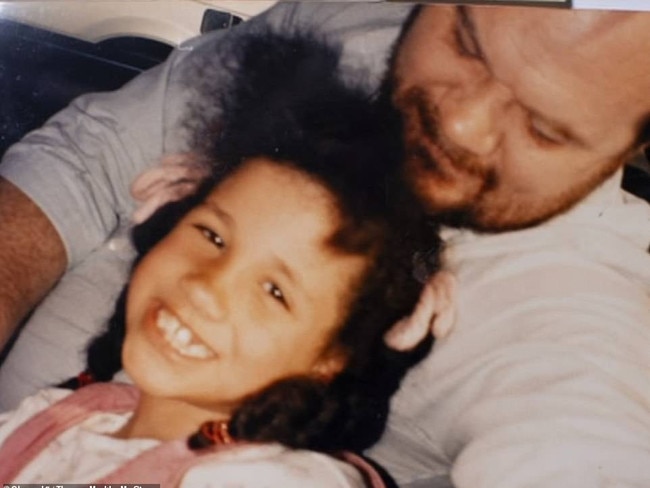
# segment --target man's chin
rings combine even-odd
[[[420,195],[420,199],[429,215],[441,224],[448,227],[478,230],[485,230],[482,222],[478,220],[473,208],[470,206],[461,204],[460,202],[444,201],[437,199],[433,201],[425,195]]]
[[[456,227],[466,227],[473,224],[475,220],[474,204],[480,197],[480,185],[460,187],[452,180],[434,176],[430,173],[424,174],[413,172],[409,177],[409,181],[416,195],[428,214],[447,225],[452,225]]]
[[[519,230],[537,225],[547,220],[557,213],[550,208],[548,212],[536,211],[521,205],[514,205],[510,202],[500,204],[489,199],[487,194],[479,192],[475,194],[454,194],[448,193],[445,198],[440,198],[442,192],[433,193],[431,187],[427,190],[421,186],[416,192],[428,214],[441,224],[449,227],[472,230],[483,233],[495,233]],[[436,198],[431,198],[432,194],[436,194]]]
[[[547,221],[561,212],[553,209],[534,211],[522,206],[492,206],[488,205],[482,206],[480,203],[464,209],[443,210],[434,215],[437,221],[446,226],[456,228],[467,229],[482,233],[496,233],[516,231],[534,227]]]
[[[462,209],[446,210],[431,214],[441,225],[453,228],[466,229],[482,233],[497,233],[518,230],[535,225],[535,222],[529,222],[486,217],[476,213],[476,211],[471,209]]]
[[[407,180],[414,190],[416,194],[424,205],[430,207],[432,211],[459,208],[466,202],[473,200],[480,193],[481,185],[478,180],[474,181],[467,175],[452,173],[448,171],[444,171],[433,163],[426,163],[422,160],[406,165],[406,174]]]

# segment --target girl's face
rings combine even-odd
[[[243,396],[257,391],[275,380],[296,375],[331,375],[342,369],[344,360],[336,348],[331,346],[331,338],[341,324],[349,303],[350,292],[368,265],[366,258],[338,253],[325,244],[339,224],[332,197],[326,189],[294,169],[260,158],[249,161],[213,189],[205,201],[184,217],[165,238],[146,255],[136,269],[131,281],[127,304],[127,332],[123,352],[124,367],[145,394],[177,400],[227,415]]]

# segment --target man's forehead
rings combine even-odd
[[[567,83],[579,78],[588,83],[585,89],[604,90],[610,102],[614,103],[621,98],[627,100],[628,104],[640,102],[647,107],[650,99],[647,95],[650,91],[650,13],[571,10],[523,7],[467,7],[467,15],[472,18],[478,40],[484,43],[482,47],[487,53],[514,68],[521,69],[525,67],[534,71],[547,71],[549,82]],[[559,73],[563,73],[570,78],[553,78]]]
[[[471,6],[466,8],[472,17],[489,19],[494,26],[511,33],[528,36],[532,33],[550,42],[561,44],[613,44],[630,48],[650,47],[650,12],[627,12],[617,11],[556,9],[537,7],[513,7]]]
[[[650,57],[650,13],[617,12],[520,7],[468,7],[468,14],[473,20],[478,38],[484,43],[483,48],[494,63],[495,76],[503,75],[512,82],[516,80],[521,93],[529,93],[529,88],[538,88],[537,95],[543,86],[557,98],[557,114],[569,99],[574,100],[573,111],[581,106],[596,116],[602,111],[613,118],[618,110],[634,118],[647,113],[650,107]],[[546,97],[547,107],[553,107],[553,100]]]
[[[461,13],[452,24],[477,40],[483,61],[494,78],[500,80],[513,90],[523,105],[551,119],[564,121],[565,125],[595,134],[599,139],[613,122],[629,126],[629,120],[637,121],[646,116],[650,109],[650,13],[593,11],[525,7],[453,6],[429,6],[422,9],[428,13],[422,16],[431,24],[448,30],[449,24],[434,22],[439,15],[448,17],[455,12]],[[426,42],[427,35],[420,37]],[[592,120],[588,125],[583,120]]]

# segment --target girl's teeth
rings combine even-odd
[[[185,349],[182,353],[188,356],[198,358],[208,358],[213,355],[208,348],[203,345],[199,344],[192,344]]]
[[[161,309],[158,314],[157,320],[157,324],[160,329],[168,333],[172,333],[181,327],[180,323],[175,317],[165,310]]]
[[[204,344],[192,344],[193,336],[191,330],[183,326],[178,319],[166,310],[161,309],[158,313],[156,324],[159,329],[164,333],[164,338],[176,351],[185,356],[204,359],[214,355]]]
[[[192,334],[190,330],[186,328],[182,327],[175,331],[174,338],[174,342],[182,346],[186,346],[189,345],[192,339]]]

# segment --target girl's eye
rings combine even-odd
[[[205,226],[201,225],[195,225],[194,227],[200,231],[203,236],[207,240],[218,248],[221,249],[225,247],[225,242],[221,236],[211,229]]]
[[[287,303],[284,295],[281,289],[276,285],[272,282],[267,281],[263,283],[263,287],[266,292],[275,300],[279,302],[284,306],[287,307]]]

